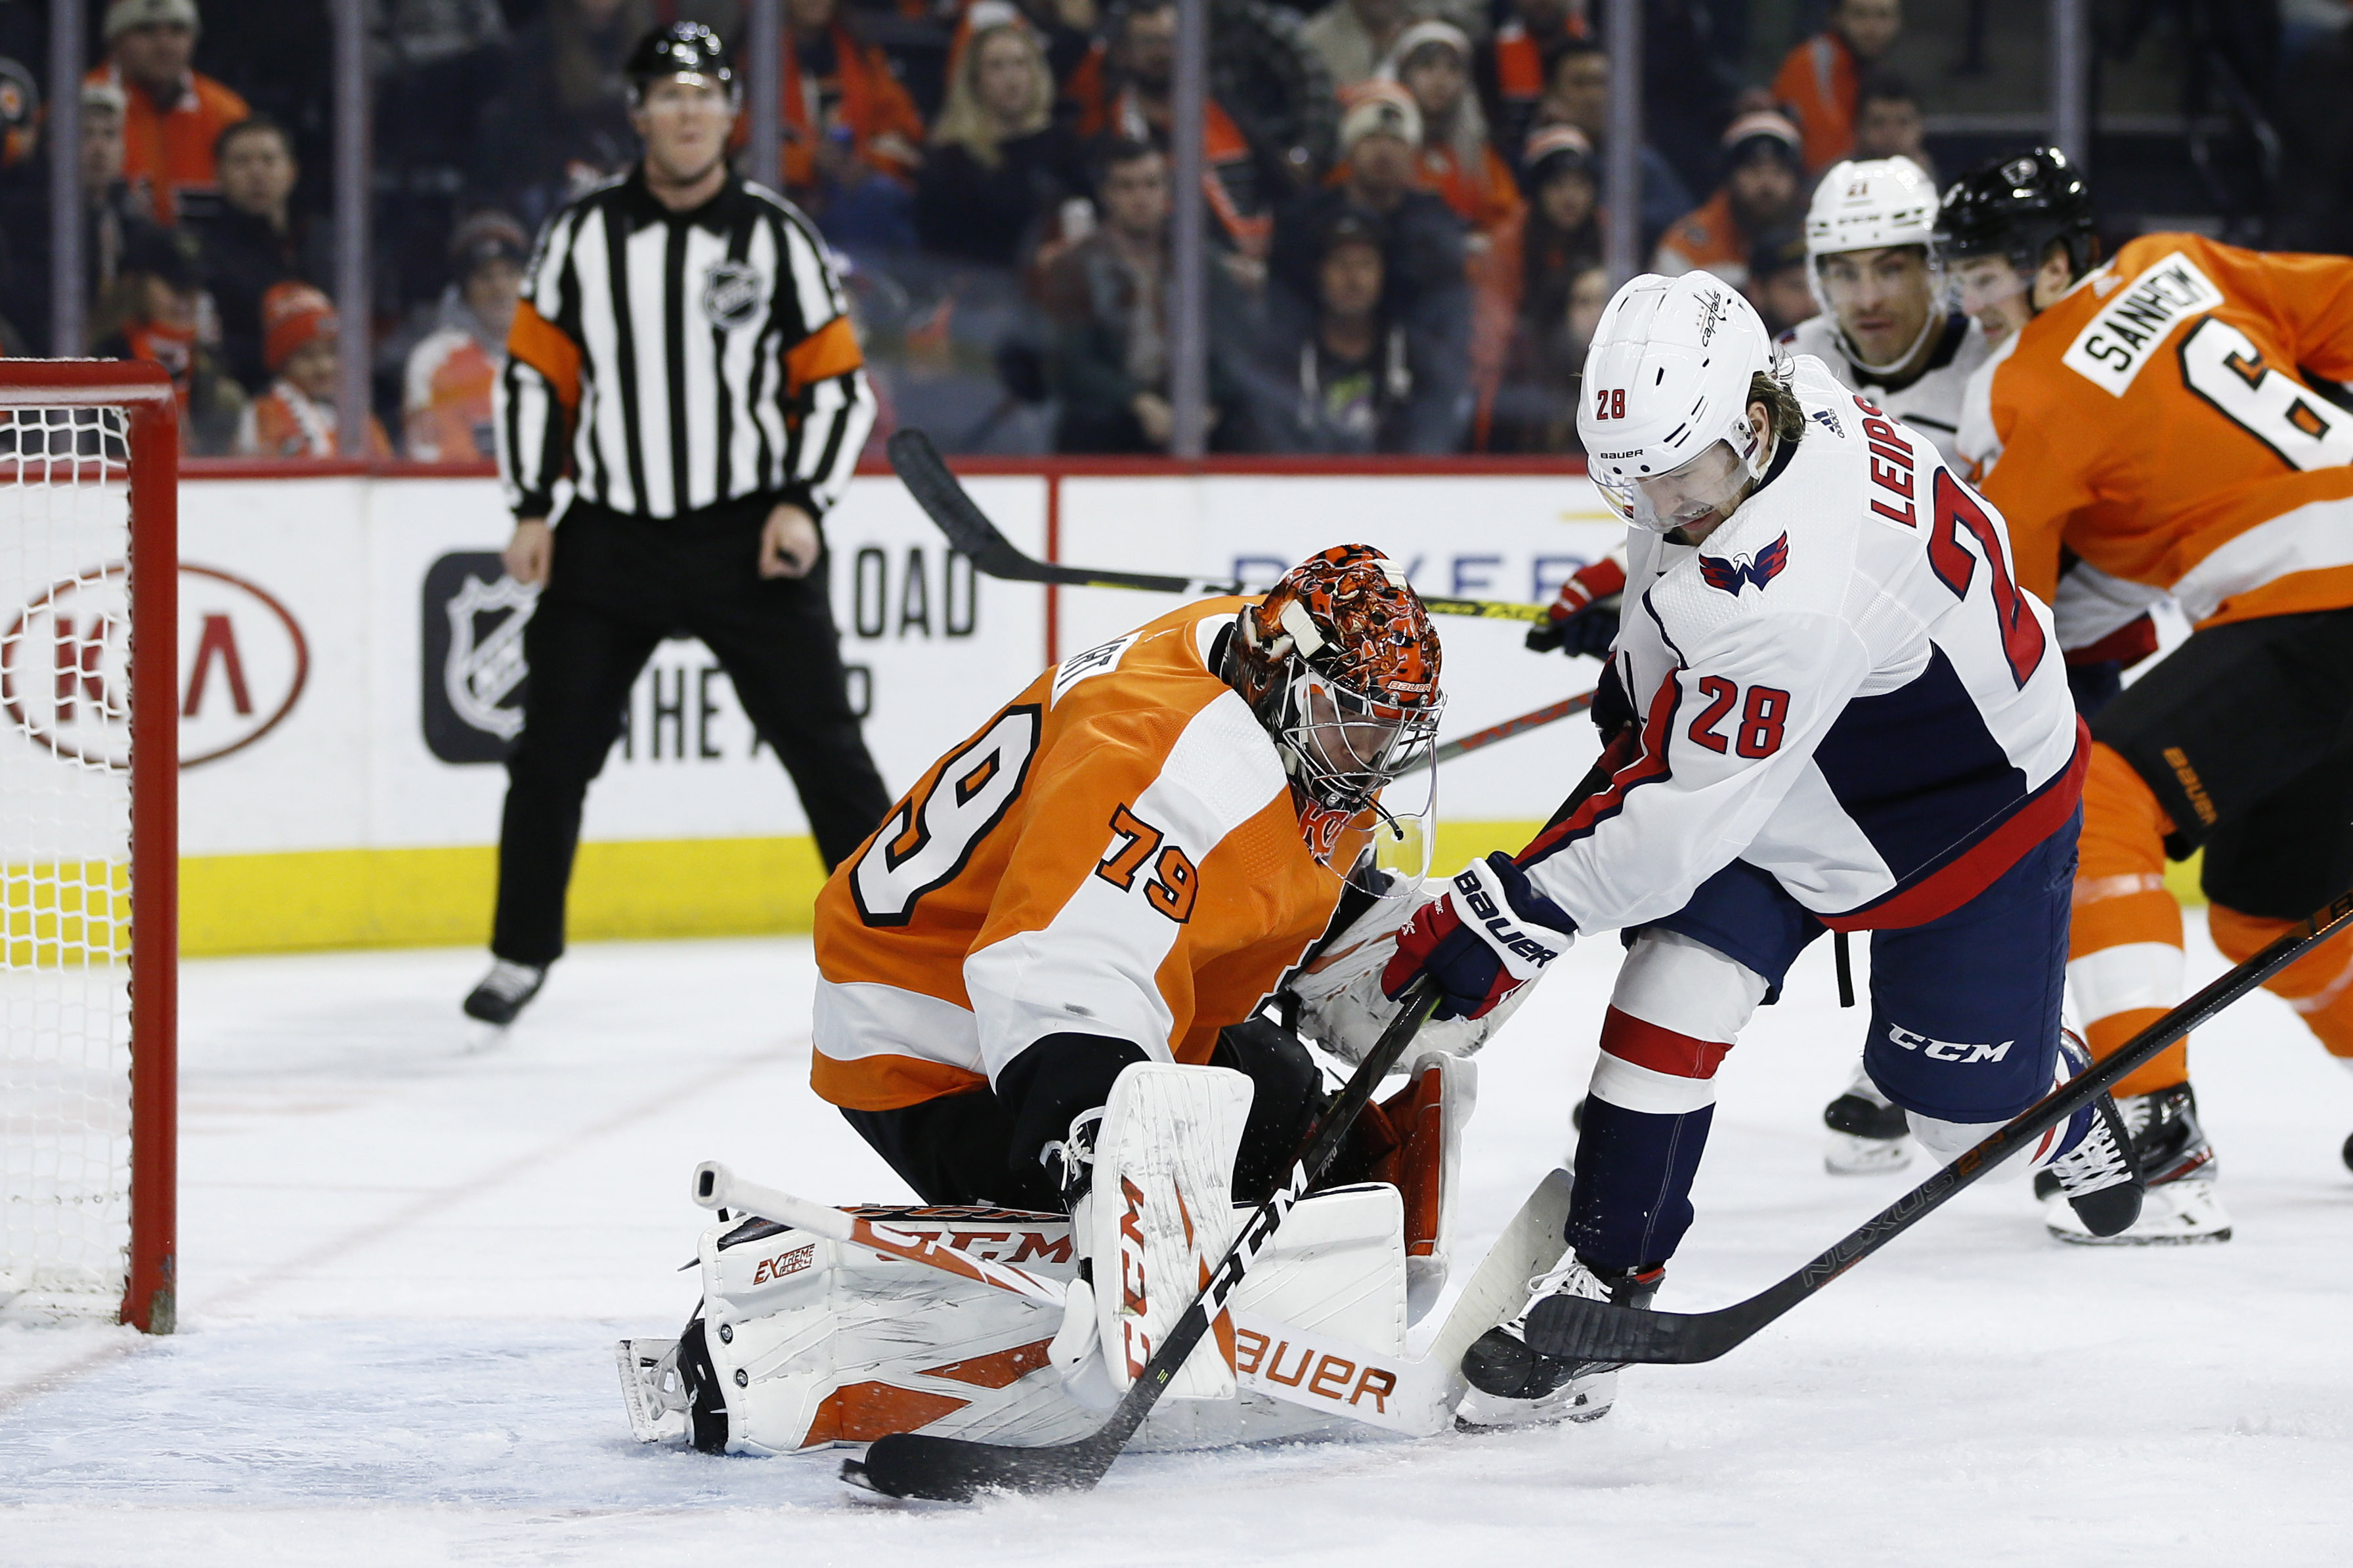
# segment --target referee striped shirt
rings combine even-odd
[[[840,289],[812,225],[782,196],[733,176],[707,204],[674,214],[649,195],[639,169],[585,194],[549,220],[524,280],[494,410],[498,456],[509,502],[520,518],[548,515],[558,478],[570,477],[577,495],[624,513],[662,519],[730,500],[763,496],[797,503],[819,519],[844,490],[874,418],[875,405]]]

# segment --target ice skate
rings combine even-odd
[[[2045,1147],[2056,1141],[2057,1152],[2049,1155],[2043,1172],[2057,1183],[2045,1211],[2052,1235],[2067,1240],[2108,1241],[2117,1238],[2139,1219],[2146,1188],[2132,1155],[2133,1142],[2114,1098],[2104,1094],[2045,1136]],[[2063,1079],[2076,1076],[2091,1066],[2090,1051],[2072,1032],[2063,1031],[2059,1048]],[[2068,1236],[2048,1215],[2064,1211],[2077,1232]]]
[[[1859,1064],[1848,1089],[1826,1106],[1822,1118],[1830,1133],[1824,1148],[1824,1166],[1829,1174],[1868,1174],[1903,1170],[1911,1163],[1915,1149],[1905,1111],[1886,1099],[1871,1080],[1867,1069]]]
[[[1604,1416],[1612,1405],[1620,1363],[1571,1362],[1544,1355],[1526,1344],[1526,1317],[1537,1302],[1559,1293],[1637,1308],[1647,1307],[1656,1293],[1663,1270],[1595,1272],[1570,1250],[1554,1269],[1531,1280],[1529,1299],[1517,1315],[1486,1332],[1464,1354],[1461,1370],[1472,1387],[1458,1408],[1457,1426],[1462,1430],[1489,1430],[1569,1420],[1588,1423]]]
[[[2090,1233],[2075,1214],[2038,1174],[2038,1192],[2045,1196],[2047,1226],[2058,1239],[2083,1245],[2178,1245],[2228,1241],[2232,1234],[2230,1217],[2214,1191],[2218,1170],[2214,1152],[2198,1119],[2193,1089],[2187,1084],[2116,1101],[2147,1194],[2138,1220],[2124,1231],[2105,1237]]]
[[[499,1028],[510,1026],[544,984],[546,966],[516,963],[500,958],[463,1002],[463,1012],[470,1017]]]

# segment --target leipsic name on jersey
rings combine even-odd
[[[1697,549],[1634,531],[1615,668],[1642,719],[1641,754],[1521,858],[1537,886],[1586,931],[1636,925],[1678,910],[1702,882],[1736,858],[1762,870],[1835,929],[1918,925],[1960,905],[2069,819],[2078,802],[2085,755],[2047,608],[2014,584],[2000,518],[1951,472],[1932,447],[1838,384],[1818,359],[1798,359],[1793,386],[1808,416],[1801,442],[1777,453],[1766,483]]]
[[[1798,324],[1783,340],[1792,353],[1817,357],[1844,384],[1869,396],[1885,411],[1886,416],[1924,435],[1949,466],[1958,459],[1957,436],[1968,383],[1989,354],[1981,327],[1958,312],[1949,317],[1926,370],[1900,389],[1888,389],[1883,380],[1850,359],[1833,317],[1826,312]]]

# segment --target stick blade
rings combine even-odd
[[[1601,1300],[1555,1295],[1536,1304],[1530,1311],[1525,1336],[1530,1346],[1541,1353],[1562,1359],[1642,1364],[1684,1364],[1713,1360],[1725,1352],[1745,1335],[1727,1336],[1717,1332],[1716,1314],[1683,1314],[1615,1306]]]
[[[1016,1447],[913,1433],[882,1436],[871,1445],[862,1461],[846,1461],[842,1471],[844,1480],[893,1498],[967,1503],[990,1491],[1026,1493],[1091,1490],[1106,1472],[1120,1448],[1091,1437],[1074,1443],[1039,1447]]]
[[[956,479],[927,434],[919,428],[902,427],[887,439],[886,451],[893,469],[914,499],[955,549],[967,555],[985,574],[1014,580],[1042,580],[1039,566],[1010,543],[978,508]]]

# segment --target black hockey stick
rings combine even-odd
[[[1074,586],[1145,590],[1205,597],[1261,592],[1241,582],[1072,566],[1037,561],[1015,546],[976,506],[923,431],[908,426],[894,433],[885,445],[890,462],[906,488],[957,551],[966,555],[982,574],[1006,580]],[[1423,596],[1422,603],[1431,614],[1535,622],[1546,621],[1549,608],[1539,604]]]
[[[1708,1312],[1688,1314],[1616,1307],[1601,1301],[1556,1296],[1538,1304],[1530,1314],[1527,1340],[1535,1350],[1555,1357],[1619,1363],[1677,1364],[1711,1361],[1735,1348],[2081,1108],[2190,1031],[2201,1026],[2306,952],[2353,923],[2353,889],[2348,891],[2139,1033],[2113,1055],[2079,1075],[1960,1156],[1793,1274],[1746,1300]]]
[[[1224,1309],[1228,1299],[1292,1208],[1336,1156],[1348,1131],[1437,1003],[1435,984],[1422,976],[1403,994],[1401,1010],[1314,1124],[1287,1181],[1250,1215],[1205,1289],[1174,1324],[1102,1427],[1089,1436],[1064,1444],[1024,1448],[910,1432],[883,1436],[871,1445],[863,1459],[844,1462],[843,1479],[893,1497],[967,1501],[985,1491],[1085,1490],[1098,1483]]]

